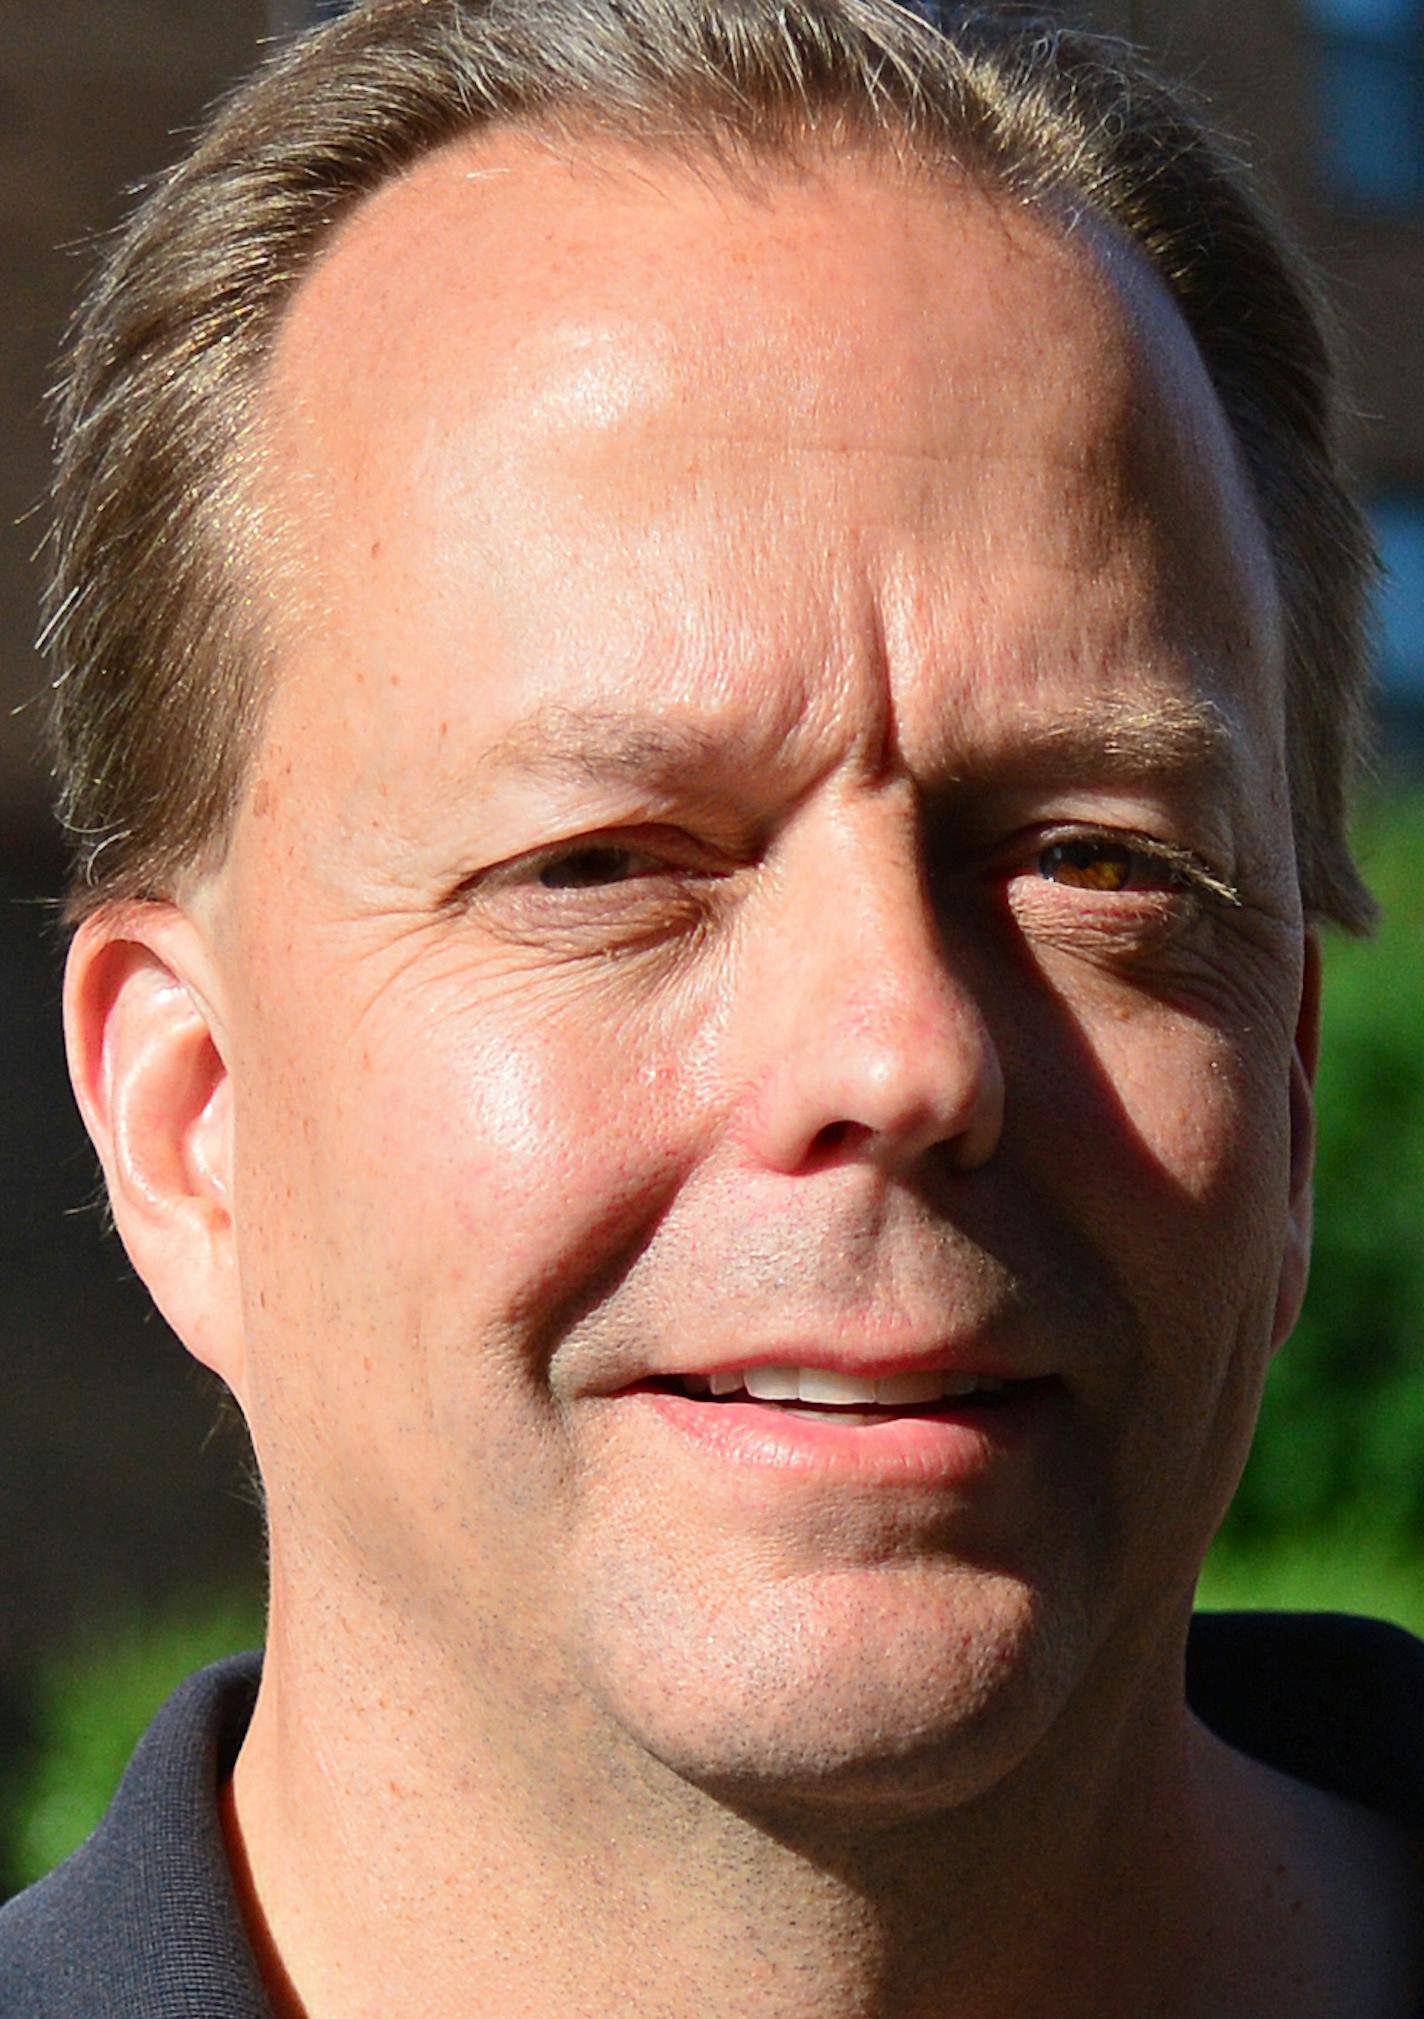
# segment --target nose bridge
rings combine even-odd
[[[956,1168],[972,1168],[990,1156],[1001,1132],[1003,1101],[1002,1069],[985,1014],[968,976],[954,960],[926,890],[914,809],[888,795],[874,795],[800,839],[783,864],[775,918],[763,921],[758,980],[748,994],[753,1042],[763,1054],[753,1075],[752,1129],[759,1155],[789,1171],[834,1156],[904,1164],[942,1143]]]
[[[934,1019],[955,993],[940,930],[925,890],[917,836],[910,821],[896,807],[894,817],[868,819],[822,843],[812,871],[824,894],[809,888],[797,895],[821,914],[828,983],[842,992],[850,1010],[864,1019],[867,1027],[889,1031]]]

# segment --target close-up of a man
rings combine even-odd
[[[1196,1576],[1244,1465],[1268,1365],[1298,1316],[1307,1274],[1321,927],[1369,920],[1343,826],[1362,709],[1370,545],[1339,469],[1336,383],[1312,285],[1226,154],[1125,48],[989,7],[931,22],[884,0],[373,0],[273,57],[138,211],[91,290],[66,366],[50,620],[63,811],[76,847],[65,1015],[72,1075],[123,1243],[161,1313],[242,1410],[261,1474],[271,1559],[266,1652],[199,1675],[160,1713],[98,1835],[0,1917],[0,2011],[33,2019],[605,2019],[1404,2019],[1422,2008],[1423,1655],[1402,1633],[1363,1622],[1191,1617]]]

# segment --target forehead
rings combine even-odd
[[[1020,438],[1062,461],[1094,464],[1130,447],[1139,468],[1165,423],[1173,437],[1213,435],[1217,452],[1231,455],[1205,372],[1172,304],[1145,265],[1104,227],[1081,215],[1071,226],[960,176],[928,177],[866,153],[776,168],[753,184],[605,144],[566,156],[515,136],[447,147],[368,200],[346,224],[300,291],[277,348],[276,404],[306,425],[305,446],[336,480],[359,488],[397,475],[381,448],[388,444],[411,480],[408,427],[427,431],[437,405],[445,433],[491,468],[514,433],[521,453],[626,450],[629,425],[667,437],[698,397],[725,399],[729,428],[754,418],[758,394],[774,378],[781,428],[807,449],[850,447],[857,419],[873,419],[878,443],[913,455]]]
[[[1054,603],[1057,644],[1071,649],[1077,591],[1092,585],[1100,650],[1103,621],[1170,628],[1172,609],[1206,660],[1274,662],[1275,600],[1268,557],[1228,430],[1188,331],[1155,275],[1105,228],[1034,212],[963,180],[931,180],[861,155],[768,173],[758,189],[609,146],[568,157],[508,135],[450,147],[365,202],[301,288],[280,340],[271,384],[272,441],[309,617],[282,676],[297,681],[312,662],[399,669],[418,625],[427,674],[438,659],[448,699],[477,657],[519,667],[519,685],[473,681],[492,733],[552,702],[622,703],[633,686],[657,697],[640,649],[666,655],[670,627],[701,669],[663,667],[666,704],[701,711],[737,654],[776,656],[791,625],[809,662],[847,662],[869,648],[846,627],[917,635],[921,661],[941,590],[990,677],[1002,652],[1023,672]],[[804,681],[781,689],[790,716],[808,703]]]

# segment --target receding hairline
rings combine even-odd
[[[1238,517],[1248,515],[1252,570],[1259,560],[1271,609],[1278,612],[1281,590],[1276,562],[1237,437],[1186,318],[1152,261],[1114,221],[1059,191],[1027,206],[989,173],[970,173],[957,158],[940,167],[920,154],[911,162],[870,132],[849,165],[864,167],[879,186],[924,199],[947,217],[965,201],[983,218],[1004,222],[1006,243],[1031,257],[1061,246],[1102,298],[1105,317],[1123,329],[1123,349],[1150,402],[1161,406],[1171,427],[1195,426],[1207,411],[1209,431],[1222,458],[1214,508],[1230,550],[1241,559]],[[297,285],[274,330],[256,397],[259,435],[267,433],[286,402],[302,398],[288,347],[293,330],[305,322],[306,371],[322,367],[332,332],[318,295],[334,266],[372,225],[374,212],[393,198],[439,194],[442,181],[466,201],[530,170],[593,174],[598,189],[628,186],[639,196],[664,194],[664,171],[727,187],[734,200],[774,206],[780,186],[843,173],[848,161],[811,132],[787,155],[768,148],[729,181],[715,152],[663,151],[654,143],[601,129],[589,132],[589,151],[572,153],[562,132],[504,126],[466,132],[421,157],[362,197],[334,229]],[[310,597],[316,570],[300,565],[285,578],[290,597],[301,600],[306,622],[321,621]],[[279,548],[287,556],[302,557],[303,533],[289,510]],[[1160,712],[1142,720],[1145,735],[1153,723],[1175,749],[1181,725]],[[344,278],[347,313],[366,276],[358,269]],[[395,219],[394,230],[411,240],[414,217]],[[1270,671],[1284,686],[1284,667],[1277,649]],[[244,791],[249,790],[256,749],[249,751]],[[537,372],[526,388],[531,399],[541,391]],[[1140,735],[1134,739],[1135,757],[1145,762]],[[263,460],[268,478],[276,474],[270,454]],[[526,386],[514,382],[511,396],[523,397]]]
[[[422,183],[440,178],[478,186],[535,168],[563,169],[597,178],[604,187],[656,188],[668,173],[762,207],[774,204],[779,187],[859,164],[908,196],[969,202],[1008,225],[1014,212],[1031,223],[1038,246],[1071,245],[1086,226],[1110,238],[1142,279],[1160,293],[1195,350],[1192,335],[1152,265],[1110,219],[1063,194],[1029,203],[1009,190],[992,168],[913,144],[908,130],[856,121],[850,154],[836,150],[836,136],[813,121],[726,145],[720,135],[651,136],[583,116],[578,119],[508,120],[473,125],[416,156],[357,197],[321,238],[275,317],[234,438],[229,472],[209,505],[233,567],[245,571],[251,705],[237,803],[210,856],[190,867],[199,880],[220,865],[232,835],[237,810],[252,787],[268,702],[293,630],[321,624],[329,606],[319,594],[305,541],[305,515],[321,511],[320,491],[286,452],[283,424],[304,405],[290,339],[314,314],[313,294],[381,207]],[[313,325],[306,338],[319,353],[323,331]]]
[[[1305,263],[1199,105],[1118,44],[1047,19],[990,6],[940,24],[879,0],[800,0],[752,16],[714,1],[693,21],[658,0],[540,0],[532,17],[511,0],[377,0],[293,46],[239,92],[123,234],[77,331],[64,393],[52,592],[58,676],[81,671],[80,694],[53,710],[66,820],[76,845],[71,918],[114,896],[163,892],[181,868],[226,842],[255,739],[239,732],[256,712],[234,677],[232,590],[219,603],[209,521],[218,425],[245,411],[290,298],[342,222],[388,184],[447,145],[526,130],[546,145],[611,135],[660,157],[782,164],[813,134],[866,134],[878,158],[982,163],[1024,202],[1059,177],[1083,212],[1116,224],[1164,282],[1187,321],[1249,473],[1288,617],[1291,783],[1301,879],[1312,911],[1358,929],[1371,910],[1344,842],[1344,766],[1360,747],[1363,602],[1370,545],[1340,475],[1329,316]],[[134,475],[152,475],[174,539],[143,620],[119,582],[149,580],[147,525]],[[135,315],[162,317],[153,370],[133,366]],[[131,627],[141,659],[125,657],[112,700],[106,675],[120,625]],[[171,676],[173,615],[192,667]],[[243,661],[254,693],[263,655]],[[115,477],[127,487],[89,511]]]

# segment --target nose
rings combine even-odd
[[[843,834],[787,866],[774,921],[765,923],[764,971],[743,1000],[762,1057],[752,1076],[747,1145],[762,1162],[788,1174],[844,1161],[869,1161],[894,1170],[908,1168],[938,1146],[951,1169],[972,1170],[989,1160],[1002,1136],[1005,1077],[999,1052],[985,1015],[931,902],[914,844],[901,830],[870,845]]]

